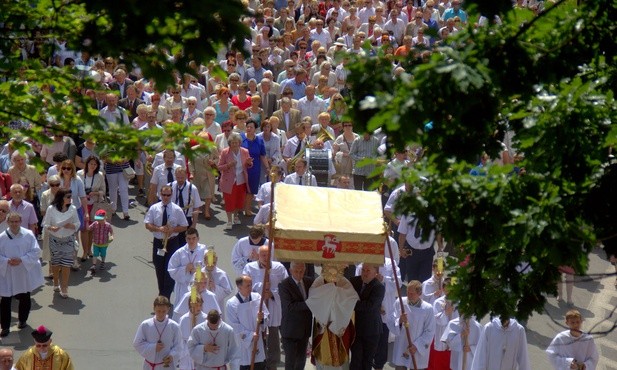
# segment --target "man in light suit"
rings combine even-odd
[[[277,102],[277,97],[275,93],[271,91],[272,81],[267,78],[263,78],[260,85],[261,89],[259,94],[262,100],[261,102],[262,108],[264,112],[265,117],[271,117],[276,110]]]
[[[304,263],[298,262],[291,262],[290,269],[291,276],[283,280],[279,285],[279,293],[281,301],[282,313],[282,319],[280,327],[280,332],[282,339],[282,343],[285,354],[285,370],[300,370],[304,369],[306,360],[306,351],[308,343],[308,339],[311,334],[312,314],[305,301],[308,296],[309,289],[313,282],[312,278],[304,276],[306,268]]]
[[[383,329],[381,319],[381,307],[385,293],[385,287],[379,280],[384,278],[379,275],[378,265],[363,264],[361,275],[349,279],[360,298],[355,307],[355,318],[356,332],[355,339],[351,347],[351,353],[350,370],[371,370],[374,357],[377,349],[379,338]]]
[[[288,139],[292,136],[295,131],[296,124],[300,123],[301,119],[301,114],[299,110],[291,108],[291,99],[286,97],[281,99],[281,108],[273,113],[273,116],[278,117],[283,127],[282,128],[286,131]]]

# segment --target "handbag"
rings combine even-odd
[[[115,210],[107,197],[100,197],[98,201],[96,201],[92,204],[92,208],[90,212],[90,220],[94,220],[97,211],[102,210],[106,211],[106,217],[108,221],[110,220]]]
[[[135,176],[136,174],[135,170],[131,167],[130,166],[123,169],[123,175],[127,181],[128,181],[132,180]]]

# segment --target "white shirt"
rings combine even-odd
[[[179,200],[181,192],[182,196],[184,207],[183,209],[187,218],[192,216],[194,212],[199,211],[200,207],[205,203],[200,199],[199,192],[196,186],[192,184],[188,181],[185,181],[184,186],[179,186],[177,181],[172,182],[172,202],[180,206]],[[198,220],[193,220],[194,223]]]
[[[298,108],[301,113],[301,117],[311,116],[312,122],[318,122],[318,115],[326,110],[325,102],[320,98],[315,95],[312,100],[307,100],[309,99],[305,96],[298,100]]]
[[[181,166],[175,163],[170,167],[173,178],[172,182],[168,181],[168,168],[165,163],[158,165],[154,168],[151,179],[150,184],[156,185],[156,194],[158,199],[160,199],[160,191],[163,186],[171,183],[175,181],[175,171],[177,168],[181,168]]]
[[[222,311],[218,304],[215,294],[207,289],[200,293],[203,300],[202,309],[201,311],[206,314],[211,310],[217,310],[220,314]],[[185,314],[189,312],[189,303],[191,295],[190,290],[178,300],[178,304],[174,306],[174,317],[181,317]]]
[[[232,264],[234,267],[234,271],[237,275],[241,275],[244,268],[247,263],[251,262],[248,257],[251,255],[252,251],[256,252],[260,246],[268,244],[268,239],[264,237],[257,243],[252,242],[249,236],[241,238],[237,241],[232,250],[231,256]]]
[[[286,184],[298,185],[307,186],[318,186],[317,183],[316,179],[314,175],[310,175],[306,173],[304,175],[300,175],[296,172],[293,173],[285,177],[284,182]]]

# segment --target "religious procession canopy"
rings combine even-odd
[[[365,263],[384,264],[385,230],[380,195],[374,192],[291,185],[278,183],[274,191],[274,251],[276,259],[282,261],[299,261],[317,263]]]

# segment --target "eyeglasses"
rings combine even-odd
[[[229,67],[234,67],[237,65],[235,64],[228,64]]]
[[[207,113],[203,115],[207,116],[215,116],[215,114],[209,113]]]
[[[301,47],[298,49],[305,50],[308,48],[306,47]]]
[[[113,62],[105,62],[105,65],[113,65]]]
[[[65,170],[72,170],[72,168],[70,167],[63,167],[60,169]]]
[[[174,95],[179,94],[181,93],[179,91],[175,91],[171,93]]]
[[[4,213],[8,213],[10,211],[6,209],[0,209],[0,212]]]
[[[72,199],[72,193],[67,193],[64,197],[64,199]]]
[[[169,197],[173,194],[169,193],[167,194],[161,193],[161,196],[164,197]]]
[[[49,184],[50,187],[58,187],[61,185],[58,183],[54,184]]]
[[[187,105],[196,105],[196,103],[187,103]]]

